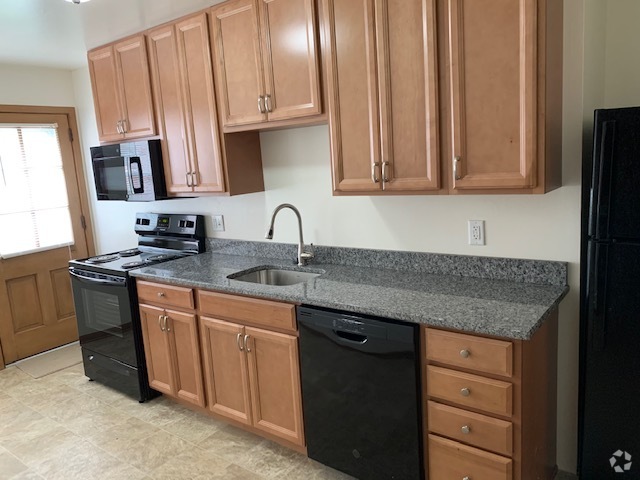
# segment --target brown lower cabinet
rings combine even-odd
[[[138,280],[137,284],[144,345],[150,386],[166,395],[205,409],[200,410],[245,426],[250,430],[301,451],[305,444],[303,432],[301,391],[295,305]]]
[[[143,337],[150,386],[163,393],[183,400],[203,408],[205,403],[197,323],[195,313],[185,313],[154,306],[142,304],[140,308]]]
[[[529,341],[490,338],[430,328],[423,328],[423,396],[425,461],[429,479],[518,480],[552,480],[556,473],[556,417],[557,313],[556,309]]]
[[[242,423],[300,446],[304,445],[302,426],[301,393],[298,357],[297,337],[290,335],[247,326],[207,317],[200,317],[201,331],[209,407],[212,412]]]

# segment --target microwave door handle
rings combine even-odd
[[[77,274],[72,271],[69,271],[70,275],[75,278],[84,283],[98,284],[102,285],[117,286],[122,286],[127,284],[125,283],[115,282],[104,280],[91,278],[82,276]]]
[[[139,157],[131,157],[128,159],[129,165],[129,171],[131,190],[134,194],[139,194],[144,193],[144,187],[143,178],[142,165],[141,161]],[[139,187],[137,189],[135,186],[134,176],[132,167],[133,163],[137,165],[137,175],[139,183]]]

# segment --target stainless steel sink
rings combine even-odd
[[[315,272],[295,270],[290,270],[274,268],[265,268],[252,271],[246,273],[240,272],[228,276],[227,278],[234,280],[267,285],[282,286],[293,285],[306,282],[321,275],[323,272],[319,273]]]

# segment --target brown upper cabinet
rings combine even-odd
[[[322,0],[322,13],[324,32],[334,193],[341,194],[391,192],[422,192],[440,189],[439,180],[435,0]]]
[[[443,52],[448,70],[443,73],[448,119],[448,136],[444,158],[448,165],[450,194],[468,191],[481,194],[487,191],[517,193],[544,193],[561,185],[562,57],[562,1],[551,0],[440,0]]]
[[[191,195],[199,193],[225,193],[234,194],[261,191],[264,187],[258,134],[254,132],[222,135],[219,129],[206,13],[200,13],[151,30],[147,33],[151,72],[159,133],[162,138],[163,156],[167,189],[171,195]]]
[[[137,35],[88,52],[88,61],[100,142],[110,142],[126,139],[152,136],[156,134],[154,118],[145,40],[143,35]]]
[[[216,82],[223,125],[229,127],[287,120],[316,115],[322,113],[318,62],[315,0],[231,0],[211,8],[212,30],[212,43],[216,67]]]
[[[321,0],[321,17],[328,100],[334,194],[414,193],[545,193],[561,185],[562,2],[545,0],[337,0]]]

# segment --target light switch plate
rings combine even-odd
[[[224,219],[223,215],[214,215],[212,216],[213,224],[213,231],[221,232],[225,231],[224,220]]]

